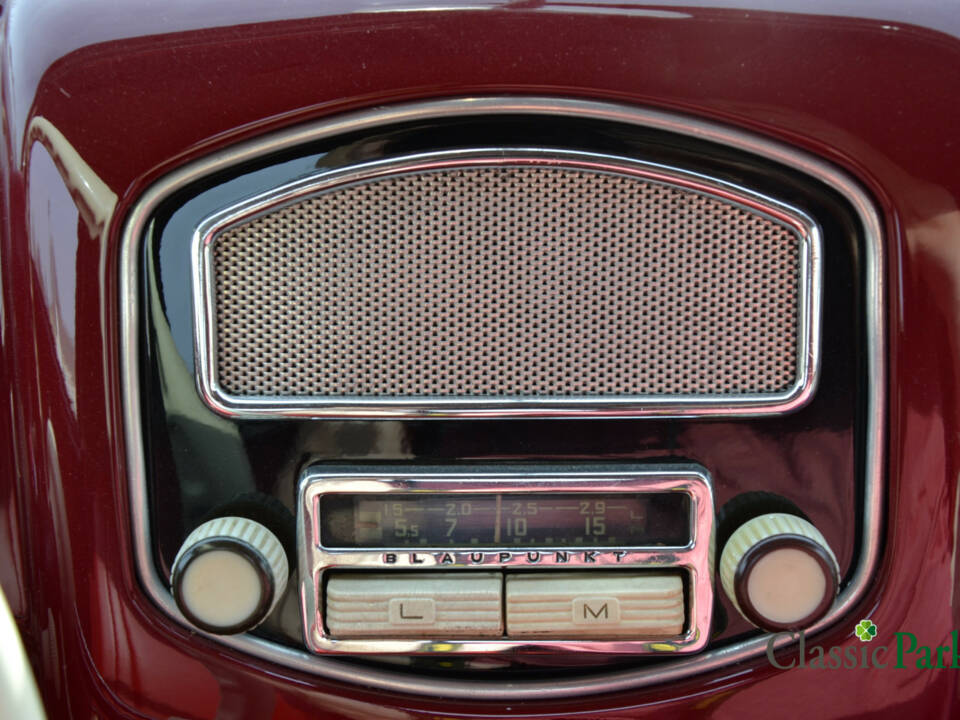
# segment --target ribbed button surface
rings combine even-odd
[[[448,572],[444,573],[413,573],[333,574],[325,588],[325,622],[331,636],[336,638],[389,637],[414,637],[427,639],[496,637],[502,635],[502,575],[497,572],[463,573]]]
[[[663,573],[637,573],[572,572],[568,573],[534,573],[508,576],[506,582],[507,635],[512,638],[533,636],[556,638],[572,637],[613,638],[661,638],[680,635],[683,631],[685,616],[683,585],[679,575]]]

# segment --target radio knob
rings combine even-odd
[[[720,565],[721,582],[728,597],[746,619],[756,626],[769,631],[795,631],[810,626],[825,615],[833,603],[839,588],[839,568],[834,554],[821,533],[807,520],[788,513],[767,513],[753,518],[742,524],[733,532],[723,548]]]
[[[287,557],[282,544],[272,532],[259,523],[246,518],[230,516],[217,518],[204,523],[191,532],[181,547],[173,564],[171,583],[174,598],[183,615],[198,628],[216,634],[234,634],[253,629],[270,614],[283,594],[289,574]]]

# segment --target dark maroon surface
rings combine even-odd
[[[430,716],[687,717],[710,711],[719,717],[950,717],[957,702],[956,670],[773,670],[764,658],[682,683],[608,696],[509,705],[397,696],[311,678],[228,653],[172,624],[142,596],[132,567],[118,374],[117,239],[126,211],[150,182],[184,161],[241,138],[308,119],[397,100],[509,92],[587,97],[665,108],[747,128],[820,154],[850,171],[878,198],[887,231],[890,391],[885,549],[881,569],[861,610],[816,642],[860,646],[850,632],[858,619],[870,616],[880,629],[876,642],[892,646],[896,631],[911,631],[927,644],[949,644],[949,632],[960,627],[955,597],[960,456],[956,395],[960,366],[957,342],[960,271],[960,155],[956,120],[960,114],[960,15],[947,4],[872,4],[872,19],[807,14],[823,4],[808,0],[781,4],[782,10],[517,2],[475,9],[425,11],[433,4],[411,0],[402,12],[366,13],[373,3],[329,3],[338,9],[313,20],[305,3],[257,11],[250,2],[193,4],[85,0],[57,5],[14,1],[3,8],[3,145],[0,345],[5,406],[0,418],[0,579],[21,627],[51,717],[299,717],[390,718]],[[50,120],[120,200],[105,235],[97,235],[80,216],[46,152],[26,139],[34,117]]]

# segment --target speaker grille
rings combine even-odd
[[[732,202],[633,176],[575,168],[543,166],[493,166],[410,172],[338,187],[225,229],[213,238],[212,259],[216,375],[220,388],[232,396],[454,397],[679,395],[781,393],[798,381],[801,237],[788,227]]]

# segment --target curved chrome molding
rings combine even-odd
[[[205,176],[244,161],[321,138],[397,122],[434,118],[514,114],[551,115],[597,119],[656,129],[732,147],[793,168],[833,188],[850,203],[862,223],[864,238],[866,366],[867,409],[865,421],[864,492],[863,523],[858,564],[830,613],[808,633],[826,629],[849,612],[860,602],[878,565],[883,514],[882,480],[885,434],[886,387],[883,241],[880,220],[871,200],[856,181],[838,168],[790,146],[728,127],[670,113],[603,102],[539,97],[481,97],[431,101],[376,108],[282,131],[220,151],[172,172],[152,186],[132,209],[123,232],[120,251],[121,380],[135,560],[140,579],[149,597],[169,616],[187,627],[153,562],[140,405],[137,302],[138,250],[150,215],[168,194]],[[622,670],[583,678],[528,681],[455,680],[388,669],[375,669],[286,648],[250,635],[213,638],[231,648],[299,671],[380,690],[464,699],[505,701],[573,697],[626,690],[679,680],[696,674],[714,672],[762,656],[771,637],[762,635],[692,656],[666,660],[653,667]],[[782,634],[772,640],[775,649],[793,643],[793,638]]]
[[[197,384],[206,404],[223,415],[239,418],[315,417],[332,418],[598,418],[651,416],[692,417],[782,414],[799,408],[812,398],[818,376],[820,342],[822,239],[818,225],[800,209],[741,187],[681,169],[614,156],[555,149],[480,148],[422,154],[371,162],[316,174],[229,207],[202,221],[193,236],[192,255]],[[799,240],[798,334],[795,382],[782,392],[732,394],[521,397],[270,397],[230,395],[218,382],[216,366],[215,284],[213,278],[213,247],[219,235],[254,218],[305,199],[349,185],[397,175],[463,168],[545,166],[626,176],[704,195],[764,217],[790,230]]]

